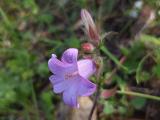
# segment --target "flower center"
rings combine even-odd
[[[72,79],[76,76],[78,75],[78,71],[76,71],[74,72],[65,74],[65,79],[68,80]]]

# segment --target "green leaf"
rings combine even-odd
[[[53,21],[53,17],[52,14],[48,13],[43,13],[45,14],[41,14],[38,18],[39,22],[49,24]]]
[[[80,48],[80,40],[75,37],[65,40],[65,43],[69,46],[67,47]]]
[[[118,108],[119,113],[123,114],[127,113],[127,111],[126,107],[120,106]]]
[[[129,54],[129,49],[125,48],[126,47],[121,47],[120,49],[123,55],[124,54],[126,56],[130,55]]]
[[[124,64],[128,69],[130,74],[131,73],[132,73],[136,71],[138,65],[140,60],[145,54],[145,49],[144,44],[141,43],[137,41],[136,41],[134,42],[133,43],[131,47],[130,47],[127,54],[128,54],[127,57],[127,59]]]
[[[23,0],[23,4],[25,8],[30,9],[33,14],[37,14],[38,12],[38,7],[36,3],[35,4],[35,0]]]
[[[109,114],[108,115],[112,114],[115,110],[113,104],[113,102],[109,101],[111,102],[107,101],[106,101],[104,106],[104,110],[103,110],[105,114]]]
[[[131,100],[131,105],[133,105],[133,107],[137,109],[141,109],[143,106],[144,108],[144,106],[146,103],[146,99],[145,98],[137,97]]]
[[[43,103],[44,101],[47,106],[48,107],[52,106],[52,93],[51,92],[53,91],[48,91],[50,92],[43,92],[41,96],[41,98],[43,101]]]
[[[106,0],[108,1],[103,1],[102,8],[103,8],[102,11],[103,9],[103,14],[106,14],[111,13],[113,9],[116,2],[116,0]],[[105,12],[106,13],[104,13],[104,12]]]
[[[45,76],[49,73],[47,62],[46,62],[39,64],[39,65],[37,69],[39,69],[37,71],[39,75],[44,77]]]
[[[150,35],[142,34],[140,37],[140,39],[141,41],[150,45],[153,45],[160,46],[160,38],[156,38],[156,37]]]
[[[156,76],[160,78],[160,64],[159,64],[155,66],[154,65],[152,72],[153,70],[153,72]]]

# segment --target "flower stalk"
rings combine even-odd
[[[118,90],[117,93],[120,94],[133,96],[142,97],[148,99],[160,101],[160,97],[159,96],[155,96],[147,94],[139,93],[140,92],[126,91]]]

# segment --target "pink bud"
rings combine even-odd
[[[94,48],[94,46],[90,43],[83,43],[82,46],[81,46],[83,51],[87,53],[89,53],[93,52]]]
[[[94,22],[90,14],[86,9],[82,9],[81,12],[81,18],[86,30],[88,37],[92,40],[98,43],[100,39],[100,37],[98,31]]]

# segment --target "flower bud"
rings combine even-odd
[[[82,9],[81,12],[81,18],[86,30],[87,34],[90,39],[91,40],[97,43],[99,42],[100,38],[98,31],[94,22],[90,14],[86,9]]]
[[[88,53],[92,53],[94,50],[94,46],[90,43],[83,43],[81,47],[84,52]]]

